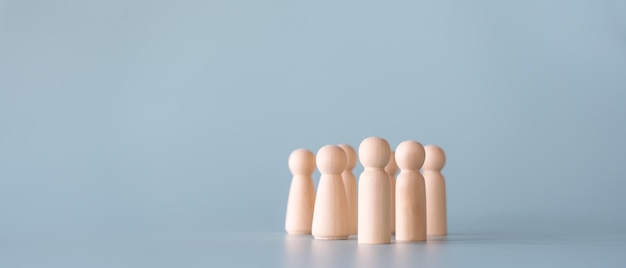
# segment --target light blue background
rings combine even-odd
[[[34,1],[0,0],[0,238],[11,239],[177,233],[281,233],[290,178],[286,163],[290,151],[303,146],[314,151],[325,144],[350,143],[356,147],[364,137],[375,135],[387,138],[394,147],[406,138],[441,145],[449,159],[444,170],[448,186],[449,226],[451,233],[485,234],[557,230],[575,223],[572,233],[601,230],[618,230],[625,225],[626,141],[626,2],[620,1],[228,1]]]

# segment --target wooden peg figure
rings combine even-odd
[[[315,191],[312,177],[315,167],[315,156],[311,151],[304,149],[297,149],[290,154],[288,162],[289,169],[293,175],[290,188],[287,206],[285,225],[285,229],[288,234],[311,234],[315,197]]]
[[[396,208],[395,204],[396,178],[396,174],[398,170],[398,167],[396,163],[395,156],[395,152],[391,150],[390,156],[390,160],[385,168],[385,172],[389,174],[390,190],[390,224],[391,234],[394,235],[395,233],[395,228]]]
[[[318,150],[316,159],[318,168],[321,174],[317,192],[313,216],[312,235],[317,239],[347,239],[350,234],[349,227],[348,204],[346,194],[341,174],[345,170],[347,159],[345,152],[339,146],[331,145],[327,145]]]
[[[427,238],[426,201],[426,193],[424,179],[420,173],[420,169],[424,162],[425,153],[424,148],[419,142],[413,141],[404,141],[397,146],[396,151],[396,161],[400,169],[396,182],[396,241],[425,241]]]
[[[446,159],[444,151],[440,147],[433,145],[427,145],[425,148],[425,161],[423,167],[423,173],[425,180],[427,204],[427,219],[428,235],[447,235],[446,190],[444,177],[441,172],[445,164]]]
[[[363,140],[360,145],[358,151],[359,159],[364,169],[359,178],[358,187],[358,243],[365,244],[387,244],[391,242],[390,215],[390,199],[389,176],[384,169],[389,162],[390,154],[390,147],[387,141],[378,137],[370,137]]]
[[[357,234],[357,192],[356,178],[354,174],[353,175],[353,170],[356,164],[356,153],[353,147],[349,145],[345,144],[338,145],[343,149],[346,154],[347,160],[347,164],[345,169],[342,174],[342,178],[344,185],[345,190],[348,204],[349,226],[350,234],[352,235]]]

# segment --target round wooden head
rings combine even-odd
[[[426,154],[426,158],[423,167],[424,170],[440,170],[444,167],[446,159],[444,151],[439,147],[435,145],[428,145],[424,147]]]
[[[334,145],[326,145],[319,149],[317,153],[316,159],[318,168],[322,174],[338,174],[342,173],[345,169],[347,160],[346,154],[343,149],[338,146]]]
[[[391,150],[390,154],[390,158],[388,163],[385,168],[385,172],[389,174],[390,176],[394,176],[397,172],[398,170],[398,166],[396,162],[395,156],[395,152]]]
[[[384,139],[377,137],[368,137],[362,141],[359,147],[358,152],[359,160],[364,167],[371,167],[384,168],[388,164],[390,156],[390,147],[388,142]]]
[[[314,172],[315,168],[315,155],[310,151],[306,149],[296,149],[291,153],[289,157],[288,164],[290,170],[292,174],[306,175],[310,175]]]
[[[401,143],[397,146],[395,155],[396,157],[396,162],[400,169],[413,170],[419,170],[424,163],[425,155],[425,150],[421,143],[415,141],[409,140]]]
[[[356,153],[353,147],[347,144],[342,144],[338,146],[343,149],[346,155],[347,161],[346,168],[344,169],[350,171],[355,168],[356,162]]]

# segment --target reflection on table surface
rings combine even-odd
[[[554,229],[544,230],[454,233],[444,237],[429,237],[429,241],[416,243],[395,243],[383,245],[359,245],[355,237],[348,240],[317,240],[305,235],[288,235],[279,232],[267,233],[204,233],[146,234],[128,233],[115,235],[37,238],[33,237],[0,237],[0,267],[94,267],[148,267],[152,268],[167,267],[389,267],[485,267],[538,267],[572,266],[603,267],[612,266],[621,267],[626,261],[626,232],[622,229],[595,229],[591,231],[574,228],[567,231]]]

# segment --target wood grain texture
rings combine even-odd
[[[419,171],[424,161],[425,152],[423,147],[419,142],[413,141],[404,141],[397,146],[396,151],[396,161],[400,169],[400,173],[397,177],[396,186],[396,241],[425,241],[427,237],[426,202],[425,184],[424,179]]]
[[[390,223],[391,235],[395,234],[395,230],[396,208],[395,202],[396,196],[396,174],[398,170],[398,167],[396,163],[395,156],[395,152],[391,150],[389,162],[385,168],[385,172],[389,174],[390,194]]]
[[[343,149],[335,145],[326,145],[319,150],[316,158],[318,170],[320,171],[321,175],[318,187],[313,217],[312,234],[316,239],[347,239],[350,234],[349,228],[348,205],[346,194],[341,174],[345,170],[347,159],[346,155]]]
[[[385,172],[384,167],[388,164],[390,156],[390,148],[388,142],[382,138],[374,137],[370,137],[363,140],[360,144],[358,153],[360,161],[364,168],[359,178],[358,187],[358,243],[363,244],[387,244],[391,242],[390,213],[390,196],[389,175]]]
[[[288,198],[285,225],[286,232],[290,234],[311,234],[315,197],[315,191],[312,177],[315,167],[315,156],[311,151],[304,149],[297,149],[290,154],[288,165],[293,176],[292,179]]]
[[[346,154],[347,162],[346,167],[342,174],[342,178],[344,185],[348,206],[349,226],[350,234],[353,235],[357,234],[357,187],[356,178],[353,172],[353,170],[356,164],[356,153],[353,147],[347,144],[342,144],[338,146],[343,149]]]
[[[444,151],[440,147],[433,145],[427,145],[425,148],[425,161],[423,167],[423,173],[425,181],[427,204],[427,217],[428,235],[435,235],[439,236],[443,235],[447,235],[447,225],[446,192],[445,180],[443,175],[441,172],[445,164],[446,158]]]

